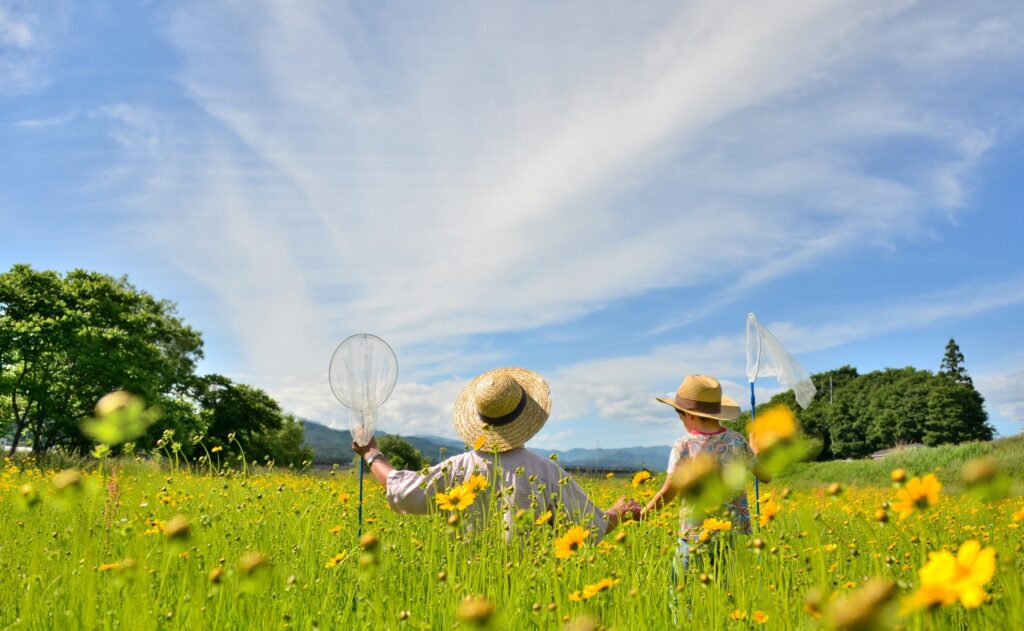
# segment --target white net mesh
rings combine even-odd
[[[377,418],[377,408],[388,399],[397,381],[398,366],[396,357],[389,345],[378,337],[370,334],[357,334],[345,339],[334,352],[330,363],[329,380],[333,394],[341,403],[350,409],[349,418],[350,430],[355,441],[361,445],[367,445],[372,438]]]
[[[804,409],[812,402],[816,389],[807,371],[795,361],[791,355],[785,350],[771,332],[757,321],[753,313],[747,315],[746,332],[746,368],[748,380],[752,383],[759,377],[774,376],[782,386],[793,390],[798,402]]]

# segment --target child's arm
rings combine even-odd
[[[672,482],[672,475],[670,474],[666,479],[665,483],[661,489],[653,496],[648,504],[641,512],[641,519],[651,512],[655,512],[664,506],[672,502],[675,498],[678,492]]]

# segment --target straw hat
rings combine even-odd
[[[485,438],[481,450],[505,452],[522,446],[542,428],[550,414],[550,387],[540,375],[527,369],[515,367],[506,367],[489,371],[473,379],[460,394],[454,405],[454,423],[456,432],[470,445],[475,445],[480,437]]]
[[[720,383],[715,378],[704,375],[688,375],[678,389],[674,401],[656,397],[658,401],[674,407],[676,410],[697,416],[724,421],[734,420],[740,415],[740,409],[736,401],[722,394]]]

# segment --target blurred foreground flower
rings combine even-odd
[[[825,606],[820,593],[809,594],[806,609],[814,615],[814,609],[825,609],[817,614],[829,628],[847,631],[869,631],[890,626],[892,621],[892,606],[897,590],[896,584],[892,581],[881,578],[874,578],[869,580],[856,591],[844,598],[838,599]]]
[[[975,608],[981,605],[988,597],[983,587],[993,579],[995,571],[995,548],[982,548],[978,540],[968,540],[961,545],[955,557],[948,551],[931,552],[926,565],[919,570],[921,584],[918,590],[912,597],[910,603],[915,608],[931,607],[941,605],[949,605],[959,600],[965,608]]]
[[[970,494],[983,501],[993,501],[1007,497],[1011,493],[1012,480],[1006,473],[1002,471],[993,459],[986,457],[971,460],[965,463],[961,472],[962,478]]]
[[[723,467],[714,457],[701,453],[698,457],[682,460],[672,473],[671,482],[684,501],[698,514],[720,507],[724,502],[734,497],[743,489],[747,478],[746,466],[741,461],[734,461]]]
[[[923,478],[913,477],[907,482],[905,487],[897,491],[896,500],[891,507],[899,513],[899,519],[903,520],[918,510],[923,510],[937,503],[942,486],[934,474],[927,474]]]
[[[457,615],[462,621],[472,625],[481,626],[487,625],[494,613],[494,606],[486,597],[482,596],[471,596],[467,597],[459,603],[457,610]]]
[[[142,398],[123,391],[115,391],[100,399],[95,408],[95,416],[82,422],[82,431],[96,442],[108,446],[117,445],[132,440],[144,434],[148,427],[160,417],[159,408],[147,408]]]

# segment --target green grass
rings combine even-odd
[[[440,629],[472,626],[457,613],[465,596],[484,595],[495,609],[489,625],[502,629],[554,629],[585,617],[611,628],[673,628],[668,589],[670,561],[676,547],[677,509],[672,506],[647,522],[625,526],[626,540],[596,547],[592,540],[566,561],[554,557],[554,540],[568,524],[536,526],[533,513],[518,520],[524,536],[512,545],[504,544],[502,521],[492,518],[470,531],[465,518],[450,526],[445,515],[410,516],[391,513],[379,487],[367,486],[364,530],[374,532],[381,543],[373,554],[360,552],[356,534],[356,479],[351,471],[322,476],[282,472],[201,474],[159,468],[152,463],[120,462],[114,486],[109,462],[105,474],[93,470],[77,490],[56,491],[50,470],[23,470],[0,461],[0,629],[314,629]],[[988,589],[993,601],[974,611],[955,605],[899,619],[908,630],[1001,628],[1024,613],[1022,539],[1010,516],[1024,507],[1020,497],[983,504],[967,497],[948,496],[920,517],[880,524],[873,514],[894,495],[891,488],[850,489],[835,498],[811,489],[775,494],[782,510],[759,534],[765,545],[758,550],[751,537],[735,536],[713,567],[702,563],[715,542],[699,551],[679,594],[687,629],[817,629],[820,625],[803,610],[807,593],[814,588],[844,594],[876,575],[899,581],[899,600],[916,590],[918,572],[930,552],[976,538],[998,550],[999,567]],[[660,483],[657,477],[637,489],[623,476],[580,480],[600,505],[608,506],[617,496],[648,493]],[[171,541],[159,530],[180,513],[191,521],[190,538]],[[606,577],[619,582],[585,602],[573,602],[572,595]],[[265,555],[268,563],[248,573],[240,560],[253,551]],[[22,490],[27,483],[40,494],[40,502],[24,507]],[[763,627],[750,621],[756,611],[769,618]],[[216,567],[225,570],[219,583],[209,579]],[[990,449],[1015,453],[1020,449],[994,445]]]
[[[1001,470],[1017,480],[1024,480],[1024,435],[987,442],[977,442],[913,449],[898,452],[880,460],[833,461],[795,464],[778,476],[776,482],[797,487],[817,486],[837,482],[848,485],[867,486],[889,486],[891,470],[903,467],[909,474],[916,475],[939,471],[944,482],[955,485],[962,465],[972,459],[987,457],[995,461]]]

